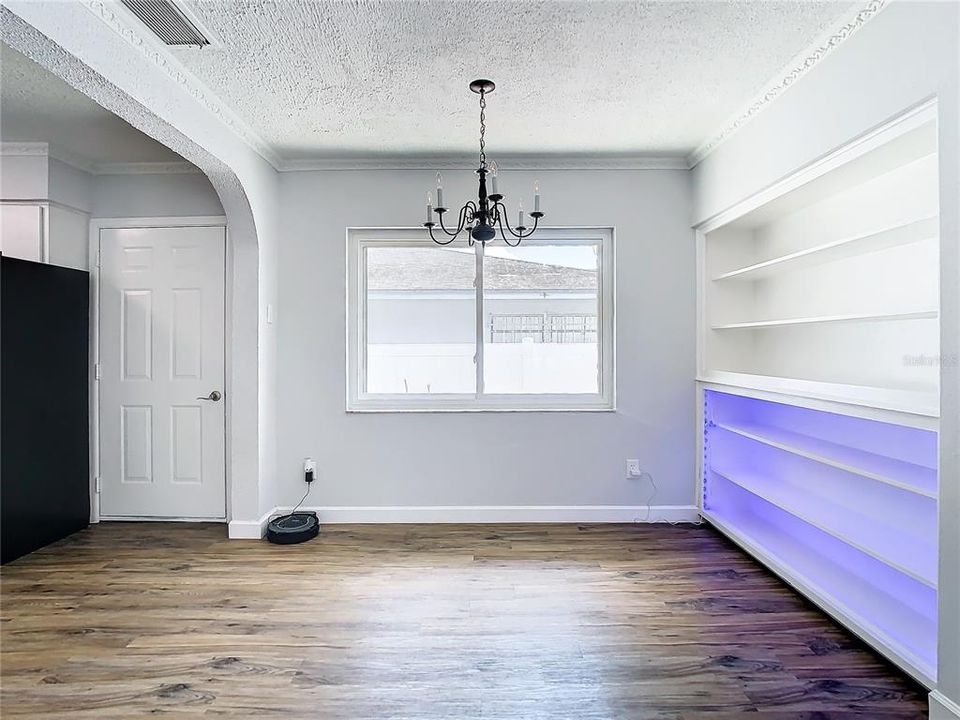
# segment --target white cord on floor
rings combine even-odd
[[[643,472],[640,477],[643,479],[648,479],[651,485],[651,492],[646,504],[646,514],[643,519],[637,518],[634,519],[635,524],[644,524],[651,523],[651,515],[654,498],[659,490],[652,475],[648,472]],[[703,521],[701,517],[694,521],[675,521],[661,517],[652,521],[655,523],[666,523],[673,526],[684,525],[702,525]]]

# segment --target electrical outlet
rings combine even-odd
[[[303,465],[304,477],[307,482],[311,482],[316,479],[316,462],[311,458],[305,458]]]
[[[640,467],[639,459],[626,459],[626,474],[628,478],[637,478],[642,477],[643,473]]]

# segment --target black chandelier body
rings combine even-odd
[[[440,245],[448,245],[458,238],[463,231],[467,230],[467,243],[472,246],[476,242],[483,244],[495,239],[498,228],[501,237],[507,245],[515,247],[537,230],[539,220],[545,215],[540,210],[539,184],[535,186],[535,210],[529,214],[533,221],[532,227],[526,227],[522,202],[519,207],[517,226],[510,226],[506,208],[502,201],[504,196],[497,191],[497,170],[495,162],[488,165],[485,153],[485,118],[486,96],[496,88],[492,81],[480,79],[470,83],[470,90],[480,95],[480,119],[479,166],[476,172],[479,178],[478,201],[467,201],[459,210],[456,228],[447,228],[444,222],[444,214],[450,210],[443,205],[442,176],[437,172],[437,208],[432,206],[432,197],[428,192],[427,207],[427,220],[424,224],[434,242]],[[492,194],[487,192],[487,175],[491,176]],[[439,227],[446,237],[434,236],[434,228]],[[435,211],[440,222],[434,222],[433,215]]]

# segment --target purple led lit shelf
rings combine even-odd
[[[748,423],[737,424],[729,423],[717,423],[718,427],[779,449],[794,453],[815,461],[933,499],[937,499],[937,474],[936,469],[857,449],[837,443],[775,427]]]
[[[713,390],[704,389],[704,465],[702,503],[704,516],[758,559],[926,686],[934,685],[936,664],[937,552],[937,439],[934,431]]]

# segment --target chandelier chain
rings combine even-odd
[[[486,106],[485,93],[481,90],[480,95],[480,154],[479,156],[481,169],[486,169],[485,144],[485,110]]]

